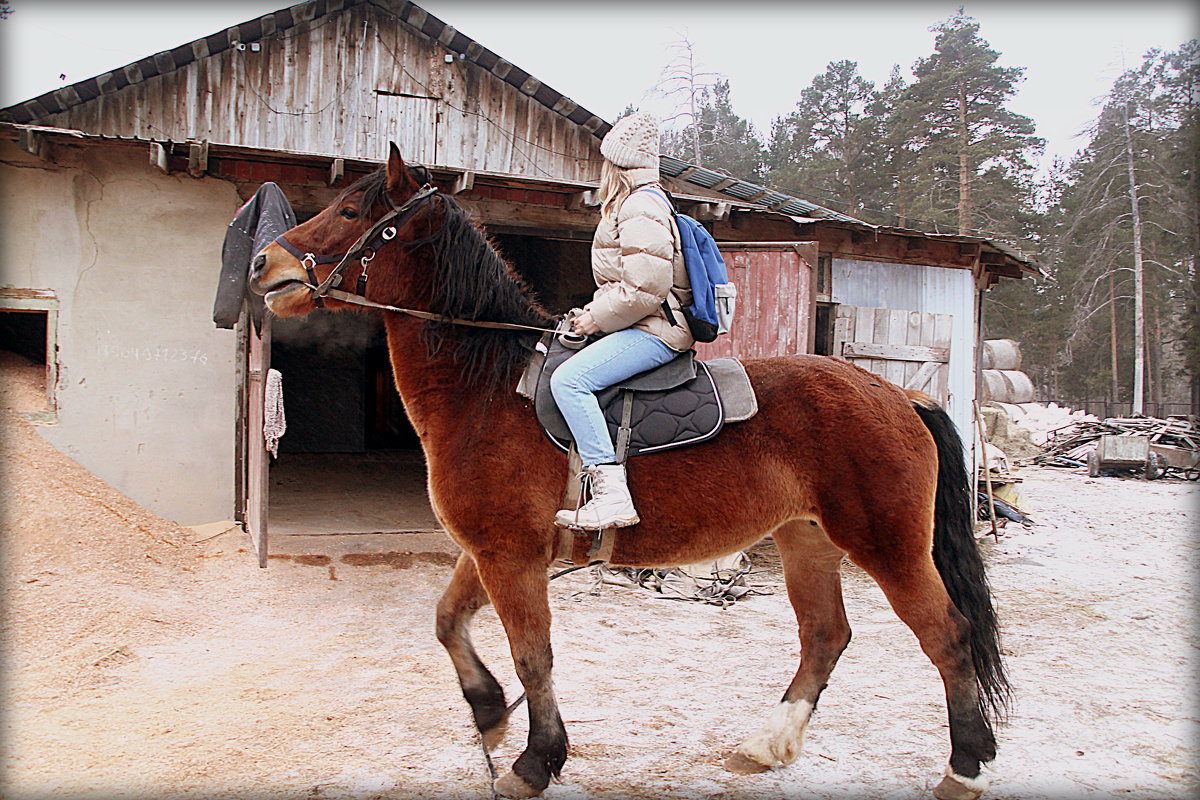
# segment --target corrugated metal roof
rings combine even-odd
[[[1023,272],[1050,277],[1034,258],[1007,243],[971,236],[952,234],[932,234],[910,229],[874,225],[843,215],[830,218],[793,215],[788,215],[797,224],[806,225],[815,223],[872,230],[883,233],[967,243],[977,243],[1003,254],[1018,264]],[[185,145],[189,143],[92,133],[69,129],[0,122],[0,131],[11,130],[19,138],[27,134],[59,138],[142,146],[151,144],[172,145]],[[214,143],[209,145],[211,156],[327,165],[337,157],[326,154],[288,151],[250,146]],[[592,183],[474,171],[477,179],[503,184],[535,185],[564,190],[587,190],[595,187]],[[741,211],[770,213],[772,210],[745,200],[737,200],[734,205]],[[382,163],[372,159],[346,159],[346,165],[370,170]],[[760,187],[744,181],[737,181],[729,187],[735,192],[742,193]],[[729,177],[704,169],[696,186],[702,186],[716,175],[727,181]],[[435,173],[458,174],[463,170],[433,165],[424,165]],[[667,166],[664,175],[680,165],[693,166],[664,155]],[[707,196],[676,193],[676,197],[683,197],[698,202],[709,201]],[[789,196],[766,189],[770,195]]]

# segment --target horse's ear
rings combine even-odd
[[[394,142],[389,142],[389,155],[386,168],[387,174],[387,189],[389,193],[397,193],[401,190],[407,190],[410,194],[418,188],[411,176],[401,156],[398,148]]]

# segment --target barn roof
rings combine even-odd
[[[229,49],[250,46],[259,39],[365,2],[393,15],[403,23],[522,92],[536,102],[600,138],[611,128],[611,124],[409,0],[311,0],[262,16],[180,46],[144,58],[123,67],[52,91],[0,110],[0,121],[37,125],[48,117],[101,96],[173,71],[191,63]],[[738,201],[752,203],[783,214],[857,221],[853,218],[795,196],[671,157],[661,156],[660,165],[663,175]]]

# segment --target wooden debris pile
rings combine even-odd
[[[1105,435],[1146,437],[1155,462],[1165,475],[1193,480],[1200,478],[1200,427],[1194,417],[1173,416],[1166,419],[1148,417],[1114,418],[1077,421],[1049,432],[1041,453],[1029,459],[1031,463],[1072,468],[1087,466],[1088,454],[1095,450],[1100,439]]]

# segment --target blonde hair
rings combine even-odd
[[[603,162],[599,187],[599,194],[602,218],[607,221],[612,221],[623,203],[633,190],[633,183],[629,170],[616,166],[606,158]]]

